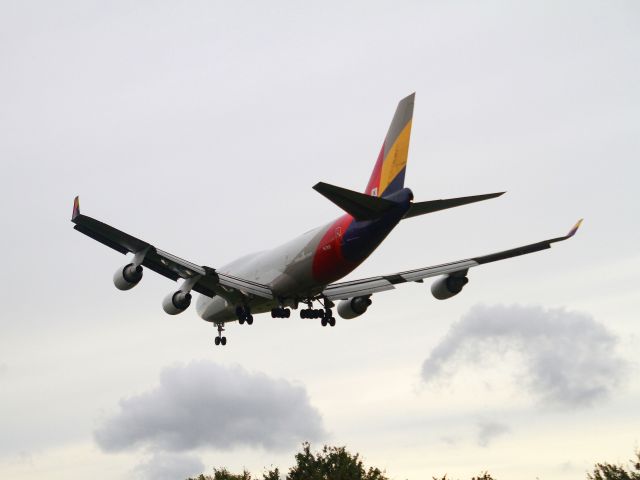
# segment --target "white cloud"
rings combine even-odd
[[[506,425],[498,422],[490,421],[482,421],[477,424],[478,429],[477,442],[479,446],[484,447],[488,447],[491,442],[496,438],[509,432],[510,428]]]
[[[489,353],[501,355],[511,352],[522,354],[525,367],[524,382],[529,391],[535,395],[541,403],[550,406],[573,407],[587,406],[606,397],[620,382],[626,369],[626,362],[615,354],[618,339],[602,325],[586,314],[559,309],[544,309],[540,307],[497,306],[475,306],[459,321],[452,325],[448,333],[432,351],[422,366],[422,378],[428,383],[453,373],[456,368],[467,363],[474,363],[485,360]]]
[[[171,480],[182,479],[198,475],[204,472],[205,466],[203,462],[198,458],[190,455],[170,453],[159,453],[152,456],[148,461],[138,464],[134,469],[132,473],[132,477],[137,480]]]
[[[165,368],[161,374],[159,386],[148,392],[121,400],[119,412],[107,420],[93,433],[96,441],[104,451],[120,451],[141,446],[176,452],[202,447],[212,447],[225,450],[239,446],[262,447],[269,450],[285,449],[306,440],[311,441],[321,439],[325,434],[320,414],[310,403],[305,389],[280,379],[273,379],[263,374],[251,373],[238,366],[225,367],[206,360]]]

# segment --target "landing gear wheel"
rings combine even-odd
[[[246,318],[245,320],[248,325],[252,325],[253,323],[253,316],[251,314],[247,314]]]
[[[330,317],[328,320],[329,325],[332,327],[334,327],[336,323],[336,321],[335,317]]]
[[[250,325],[251,325],[252,321],[252,316],[249,307],[238,305],[235,310],[236,316],[240,324],[244,324],[245,322]]]
[[[276,307],[271,310],[272,319],[273,318],[288,318],[290,315],[290,311],[288,308]]]
[[[324,327],[328,326],[327,325],[327,319],[323,318],[322,317],[321,324]]]
[[[218,331],[218,335],[214,340],[215,345],[226,345],[226,337],[222,336],[222,332],[224,331],[224,323],[217,323],[216,326]]]

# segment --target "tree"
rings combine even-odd
[[[592,473],[587,475],[588,480],[640,480],[640,449],[636,453],[636,458],[630,461],[631,465],[631,470],[627,470],[623,467],[624,466],[606,463],[601,464],[601,463],[596,464]]]
[[[280,472],[278,467],[276,467],[271,470],[267,470],[267,471],[263,473],[263,480],[280,480]]]
[[[472,479],[470,480],[494,480],[492,476],[487,472],[485,471],[478,476],[476,477],[472,477]],[[450,480],[452,480],[447,478],[447,474],[446,474],[440,479],[436,477],[432,477],[433,480]]]
[[[265,471],[262,476],[262,480],[389,480],[384,471],[373,467],[366,469],[358,453],[352,454],[346,450],[346,447],[324,446],[320,452],[313,454],[309,443],[305,442],[301,451],[295,455],[295,465],[290,468],[286,477],[282,478],[278,466]],[[640,449],[635,454],[635,459],[630,461],[631,466],[629,470],[621,465],[606,463],[597,463],[592,473],[587,473],[587,480],[640,480]],[[226,468],[214,468],[214,476],[202,475],[187,480],[252,480],[251,474],[245,468],[241,474],[230,473]],[[490,474],[486,471],[470,480],[494,480]],[[441,478],[433,477],[433,480],[450,480],[446,474]]]
[[[245,468],[241,474],[233,474],[229,472],[226,468],[214,468],[214,475],[212,476],[202,474],[194,479],[187,479],[190,480],[251,480],[251,474]]]
[[[321,451],[316,454],[312,454],[310,444],[305,442],[302,451],[295,455],[296,464],[290,468],[285,480],[389,480],[380,469],[371,467],[366,470],[359,454],[353,455],[347,451],[345,447],[330,447],[325,445]],[[187,480],[252,480],[251,474],[245,469],[241,474],[232,474],[226,468],[214,469],[214,476],[202,475]],[[275,467],[263,473],[262,480],[281,480],[279,468]]]
[[[481,475],[477,477],[473,477],[472,480],[494,480],[492,476],[487,472],[486,471],[481,474]]]
[[[302,451],[295,455],[296,464],[291,467],[287,476],[287,480],[389,480],[380,469],[371,467],[367,470],[358,454],[353,455],[347,451],[345,447],[330,447],[325,445],[321,451],[314,455],[310,449],[310,443],[304,442]]]

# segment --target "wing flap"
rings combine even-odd
[[[206,274],[205,268],[159,249],[153,249],[155,254],[159,259],[160,263],[178,273],[181,278],[190,278],[195,275],[205,276]]]
[[[349,282],[346,282],[330,285],[323,291],[323,295],[330,300],[345,299],[351,298],[355,296],[366,295],[394,289],[394,285],[388,280],[383,277],[372,277],[372,278]]]
[[[74,229],[103,244],[121,253],[125,254],[129,252],[129,250],[118,243],[104,236],[92,231],[84,226],[80,225],[75,225]]]
[[[465,261],[454,262],[446,264],[403,272],[400,275],[408,282],[413,282],[421,280],[425,278],[458,272],[478,265],[477,261],[471,260],[463,260]]]
[[[184,278],[173,269],[163,264],[158,258],[154,258],[151,256],[146,256],[142,263],[142,265],[157,273],[170,279],[176,281],[180,278]]]
[[[220,284],[240,291],[245,294],[250,294],[264,298],[271,299],[273,298],[273,294],[271,290],[268,286],[255,282],[243,279],[226,274],[218,273]]]
[[[141,251],[149,246],[147,243],[91,217],[85,215],[77,214],[72,221],[76,224],[74,228],[84,234],[122,253]]]

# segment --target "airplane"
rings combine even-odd
[[[142,280],[144,266],[174,281],[182,280],[178,289],[170,292],[162,302],[163,310],[170,315],[182,313],[191,305],[192,291],[200,294],[196,303],[197,315],[217,327],[216,345],[226,345],[225,324],[236,321],[252,325],[254,314],[270,312],[272,318],[288,318],[301,304],[300,318],[321,319],[321,326],[335,326],[334,306],[342,319],[351,319],[361,316],[370,308],[372,295],[409,282],[423,282],[425,278],[439,277],[431,286],[431,293],[436,299],[443,300],[459,294],[468,282],[468,270],[473,267],[547,249],[554,243],[570,239],[582,224],[581,218],[566,235],[495,253],[442,264],[384,275],[342,282],[338,282],[363,262],[402,220],[446,209],[499,197],[505,192],[419,202],[413,202],[413,192],[404,185],[415,98],[415,92],[399,102],[366,188],[362,193],[321,182],[317,183],[313,188],[344,211],[342,216],[275,248],[247,255],[217,269],[187,261],[91,217],[80,213],[79,197],[75,197],[72,218],[74,229],[123,254],[133,254],[129,262],[114,273],[113,282],[119,290],[130,290]]]

